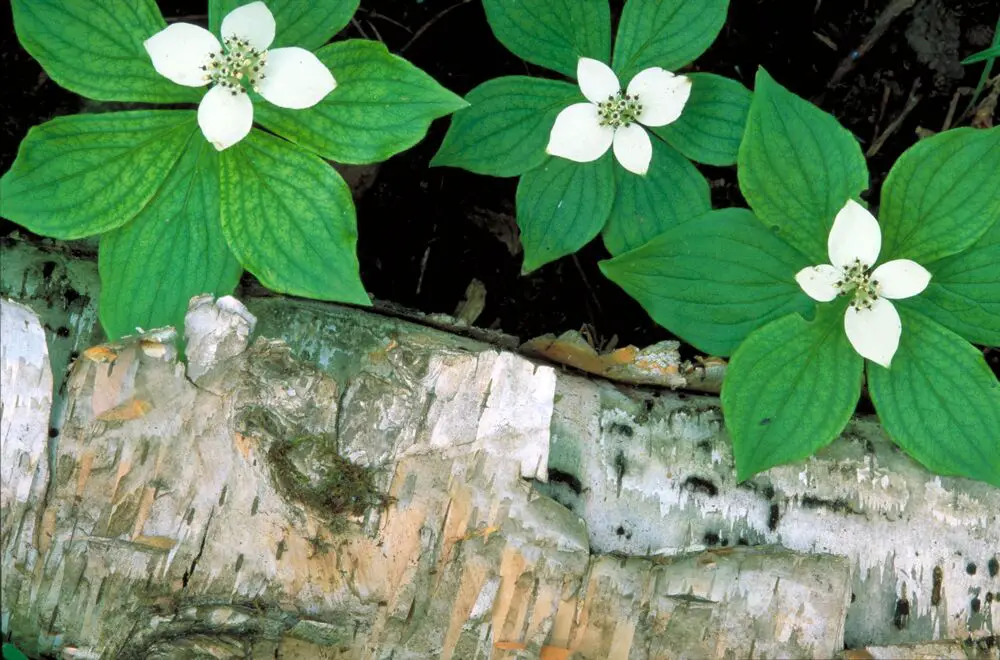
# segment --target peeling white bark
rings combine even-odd
[[[3,513],[3,537],[12,532],[7,525],[18,520],[33,493],[38,494],[38,486],[43,486],[48,474],[47,458],[45,453],[49,414],[52,403],[52,378],[44,332],[37,316],[29,309],[17,303],[0,298],[0,335],[4,338],[0,346],[0,407],[3,411],[0,424],[0,509]]]
[[[0,298],[0,570],[0,592],[3,596],[0,606],[0,629],[5,632],[10,628],[11,609],[6,595],[19,582],[18,573],[35,569],[44,556],[38,547],[39,526],[44,526],[41,509],[42,501],[49,478],[47,443],[53,384],[45,335],[38,318],[32,311],[19,304]]]
[[[775,544],[798,551],[838,554],[851,560],[853,601],[848,611],[844,640],[852,647],[943,639],[990,639],[1000,627],[1000,611],[986,595],[1000,593],[1000,576],[990,574],[1000,557],[1000,490],[981,483],[932,475],[892,445],[873,418],[856,418],[837,442],[802,464],[775,468],[739,487],[736,483],[729,438],[724,431],[717,397],[652,392],[560,373],[555,390],[548,461],[549,483],[535,486],[584,518],[593,552],[669,556],[721,546]],[[282,302],[261,300],[251,302],[265,334],[283,337],[298,353],[320,361],[331,374],[345,373],[345,343],[360,355],[375,350],[380,342],[401,341],[398,327],[377,321],[359,333],[347,314],[305,303],[290,315]],[[351,431],[341,428],[341,439],[350,442]],[[386,425],[399,413],[385,410]],[[332,348],[315,352],[319,340]],[[380,463],[357,452],[356,459]],[[326,338],[333,327],[341,334]]]
[[[490,346],[395,319],[319,303],[266,298],[247,302],[196,300],[188,324],[189,371],[177,363],[170,332],[156,332],[84,354],[68,381],[68,413],[54,452],[52,485],[43,504],[44,450],[34,471],[7,471],[7,434],[4,438],[3,493],[29,489],[29,533],[14,534],[5,507],[3,525],[3,630],[32,652],[62,650],[64,657],[191,657],[199,649],[219,657],[340,657],[338,648],[353,649],[346,657],[520,657],[573,658],[748,657],[831,657],[847,644],[872,657],[899,657],[900,644],[971,638],[979,647],[940,643],[941,652],[994,653],[1000,577],[990,574],[1000,548],[1000,491],[970,481],[935,478],[890,446],[873,419],[854,420],[842,439],[802,465],[781,467],[737,487],[716,398],[641,390],[580,377]],[[368,466],[390,501],[345,517],[317,504],[315,491],[336,454]],[[35,392],[46,381],[14,363],[3,326],[4,429],[13,428],[7,381]],[[37,411],[24,433],[45,445],[49,415]],[[288,341],[261,340],[246,348],[256,317],[258,334]],[[33,340],[42,352],[41,325],[29,321]]]
[[[979,482],[933,476],[891,444],[874,419],[855,418],[838,441],[803,463],[774,468],[741,486],[735,482],[730,442],[724,431],[717,398],[694,396],[683,399],[623,391],[600,382],[560,379],[549,468],[583,486],[579,494],[562,484],[549,492],[586,519],[593,549],[603,553],[670,555],[721,545],[773,543],[796,551],[834,553],[852,560],[854,601],[848,611],[846,640],[849,647],[948,638],[987,637],[1000,628],[1000,610],[986,600],[1000,588],[1000,577],[990,574],[1000,553],[1000,490]]]
[[[293,359],[282,343],[262,341],[239,353],[245,311],[234,305],[212,316],[216,328],[228,328],[231,336],[209,331],[192,339],[216,357],[199,362],[205,370],[196,386],[174,360],[175,352],[160,342],[172,336],[161,331],[88,352],[72,372],[67,389],[71,406],[59,443],[54,487],[47,493],[43,529],[32,542],[40,560],[31,565],[6,564],[3,606],[15,640],[32,652],[62,651],[66,657],[167,657],[208,650],[217,657],[239,657],[273,648],[317,658],[323,649],[352,647],[358,657],[514,657],[518,653],[576,658],[698,656],[710,649],[743,656],[770,652],[825,657],[837,649],[841,639],[849,573],[843,560],[827,555],[793,555],[783,549],[743,548],[664,561],[592,556],[585,522],[557,502],[534,491],[532,483],[544,478],[558,376],[553,368],[481,345],[449,347],[447,336],[412,325],[378,349],[359,356],[346,392],[329,376]],[[354,525],[319,507],[303,490],[328,438],[334,449],[379,459],[378,474],[392,501],[369,510]],[[289,488],[289,469],[308,479]],[[231,347],[224,359],[205,342]],[[764,612],[768,622],[748,616],[749,607]],[[309,437],[309,445],[286,444],[287,439]],[[203,313],[207,301],[194,301],[195,315]],[[354,311],[362,326],[374,318]],[[797,616],[772,617],[793,607]],[[285,446],[291,462],[274,453]]]
[[[243,304],[231,296],[224,296],[216,300],[211,294],[192,297],[185,320],[186,360],[188,377],[196,383],[215,366],[242,353],[246,349],[257,320]]]

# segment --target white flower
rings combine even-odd
[[[691,92],[691,80],[656,67],[643,70],[632,79],[624,93],[613,70],[598,60],[583,57],[578,61],[577,76],[581,92],[590,102],[570,105],[559,113],[551,131],[546,153],[578,162],[591,162],[601,157],[613,145],[615,156],[622,166],[634,173],[643,175],[647,172],[652,155],[652,144],[649,136],[640,124],[655,127],[663,126],[678,120]]]
[[[796,280],[805,293],[817,301],[829,302],[839,295],[849,295],[853,297],[846,311],[844,325],[846,334],[853,347],[861,356],[888,368],[898,347],[901,331],[900,317],[890,300],[907,298],[917,295],[927,287],[932,275],[916,262],[904,259],[890,261],[870,270],[877,260],[881,246],[880,226],[873,215],[851,199],[836,216],[828,240],[828,251],[831,263],[808,267],[797,273]]]
[[[220,151],[237,143],[250,132],[253,121],[253,106],[243,86],[244,80],[267,101],[282,108],[301,109],[313,106],[335,88],[336,83],[331,73],[313,53],[299,47],[268,49],[274,39],[276,28],[274,19],[264,2],[257,1],[237,8],[225,16],[221,24],[222,44],[209,30],[187,23],[174,23],[146,40],[144,45],[157,72],[178,84],[191,87],[212,85],[199,104],[198,122],[205,137]]]

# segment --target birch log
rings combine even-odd
[[[234,301],[195,300],[188,328],[192,370],[179,366],[167,331],[84,352],[67,381],[67,414],[53,445],[52,479],[43,499],[45,460],[32,470],[6,471],[9,433],[3,434],[4,493],[29,489],[28,505],[3,510],[3,632],[31,652],[61,652],[64,657],[493,657],[497,658],[830,657],[848,645],[858,657],[996,657],[1000,492],[973,482],[933,477],[893,448],[872,419],[859,418],[831,448],[801,465],[774,469],[739,487],[715,398],[630,388],[571,374],[482,343],[362,311],[300,301],[261,297],[248,301],[249,311]],[[3,430],[25,423],[36,445],[49,437],[45,413],[24,417],[24,403],[45,408],[44,376],[16,380],[28,396],[6,399],[14,373],[5,324]],[[37,347],[42,325],[28,322]]]
[[[556,381],[548,434],[548,480],[537,479],[534,489],[553,498],[584,519],[592,552],[630,556],[675,556],[706,549],[773,544],[804,553],[833,553],[849,559],[852,573],[851,602],[846,619],[845,642],[849,648],[948,639],[995,641],[1000,625],[1000,607],[992,607],[1000,590],[1000,490],[979,482],[934,476],[891,444],[874,417],[856,417],[838,441],[803,463],[775,468],[738,486],[717,398],[623,387],[610,382],[560,373]],[[382,356],[380,351],[410,335],[392,320],[364,320],[355,313],[303,301],[293,309],[282,301],[263,299],[251,303],[263,335],[284,339],[297,355],[320,365],[340,381],[352,381],[352,389],[365,387],[355,377],[358,356]],[[365,448],[351,447],[350,433],[340,436],[355,459],[377,466],[382,458]],[[425,350],[436,351],[449,342],[423,330],[416,331]],[[384,379],[404,372],[397,369],[381,373]],[[434,370],[412,364],[419,374]]]
[[[5,566],[4,611],[15,640],[33,652],[60,651],[66,657],[272,657],[275,650],[288,657],[539,657],[659,657],[729,653],[832,655],[840,644],[850,577],[846,560],[758,547],[666,561],[591,556],[585,522],[552,499],[534,492],[530,481],[546,479],[548,436],[557,377],[555,370],[485,346],[428,347],[437,333],[409,327],[380,350],[363,356],[346,389],[315,368],[294,359],[286,344],[262,339],[244,353],[252,316],[233,300],[196,299],[188,318],[189,352],[198,377],[188,380],[165,332],[86,351],[67,382],[70,411],[62,430],[53,486],[40,517],[43,522],[31,548],[40,561]],[[372,466],[392,499],[355,517],[318,505],[328,493],[312,490],[338,451]],[[750,607],[766,613],[747,626]]]
[[[37,569],[37,563],[42,559],[35,542],[42,522],[42,504],[49,478],[47,443],[53,384],[45,335],[38,317],[28,308],[0,297],[0,594],[0,626],[5,636],[11,627],[8,595],[23,575]]]

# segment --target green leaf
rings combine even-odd
[[[487,19],[495,36],[507,49],[524,60],[564,74],[575,80],[578,60],[583,56],[609,63],[611,37],[610,10],[608,0],[548,0],[544,2],[525,2],[521,0],[482,0]]]
[[[265,127],[324,157],[338,162],[356,164],[379,162],[414,145],[424,137],[432,120],[467,106],[466,102],[441,86],[428,75],[405,60],[389,53],[382,43],[364,40],[350,40],[331,44],[316,53],[320,60],[331,69],[337,81],[337,88],[318,104],[308,109],[290,110],[264,103],[255,105],[256,120]]]
[[[193,111],[163,110],[74,115],[57,118],[31,129],[21,144],[14,164],[0,181],[0,214],[38,234],[63,239],[75,239],[107,231],[126,223],[149,203],[190,141],[203,141]]]
[[[830,115],[788,91],[772,79],[765,70],[759,69],[745,134],[738,155],[738,175],[741,190],[755,213],[766,225],[776,228],[785,240],[808,256],[814,264],[828,263],[827,240],[834,218],[847,202],[868,187],[868,175],[864,157],[855,138]]]
[[[275,19],[276,31],[275,40],[271,48],[297,46],[310,50],[314,50],[325,44],[349,22],[358,8],[359,0],[267,0],[267,5]],[[251,0],[209,0],[209,28],[214,34],[219,35],[222,21],[227,14],[239,6],[250,4]]]
[[[266,286],[274,291],[317,299],[366,305],[371,304],[360,279],[356,252],[357,232],[354,206],[348,186],[334,169],[319,158],[289,143],[254,129],[242,142],[221,153],[221,224],[227,242],[241,264]]]
[[[143,42],[167,26],[153,0],[131,0],[127,2],[108,2],[104,0],[12,0],[13,19],[18,38],[27,52],[40,63],[50,77],[61,86],[75,93],[95,100],[159,103],[197,102],[203,91],[181,86],[158,74],[143,46]]]
[[[928,270],[932,273],[932,278],[926,290],[915,297],[897,301],[896,304],[912,308],[927,316],[973,343],[991,346],[1000,346],[1000,221],[997,221],[971,249],[927,265]]]
[[[654,237],[675,226],[696,218],[711,210],[710,189],[707,181],[691,163],[674,149],[653,137],[653,154],[649,170],[645,176],[638,176],[620,167],[615,167],[615,201],[602,235],[605,246],[612,255],[617,255],[645,244]]]
[[[8,643],[4,643],[2,647],[2,658],[5,660],[28,660],[27,656],[22,653],[15,645]]]
[[[693,61],[713,44],[725,21],[730,0],[628,0],[623,10],[618,28],[614,52],[614,68],[624,84],[641,70],[655,66],[674,71]]]
[[[185,315],[190,297],[204,293],[220,296],[230,294],[238,282],[242,269],[230,251],[222,234],[219,215],[219,154],[204,140],[192,140],[154,199],[130,222],[101,236],[99,256],[99,270],[101,278],[100,319],[111,340],[135,332],[136,327],[151,328],[171,325],[183,332]]]
[[[693,82],[691,95],[678,121],[664,126],[650,129],[690,159],[710,165],[731,165],[736,163],[739,148],[747,121],[752,95],[743,85],[734,80],[711,74],[696,73],[687,75]]]
[[[551,156],[540,166],[525,173],[520,179],[516,194],[517,220],[525,256],[521,272],[526,274],[549,262],[572,253],[581,248],[599,233],[608,219],[615,198],[615,185],[611,151],[592,163],[580,163]]]
[[[965,65],[971,64],[990,59],[1000,57],[1000,45],[995,45],[966,58],[960,62]]]
[[[777,238],[748,211],[736,207],[711,212],[670,229],[637,249],[600,264],[601,271],[641,304],[657,323],[707,354],[729,356],[755,329],[792,312],[807,313],[815,306],[795,282],[794,274],[808,263],[808,259]]]
[[[997,56],[1000,56],[1000,18],[998,18],[991,46],[985,50],[962,61],[963,64],[985,60],[979,79],[963,112],[963,116],[970,114],[977,105],[988,81],[990,80],[994,63]]]
[[[905,257],[922,264],[960,252],[975,243],[1000,216],[1000,127],[988,130],[962,128],[946,131],[921,141],[906,151],[896,162],[883,185],[879,218],[882,229],[882,261]]]
[[[582,97],[578,87],[566,82],[521,76],[510,76],[490,80],[470,91],[466,97],[470,106],[455,113],[441,146],[430,165],[459,167],[479,174],[506,177],[519,175],[539,165],[546,157],[545,148],[557,114],[573,103],[581,101]]]
[[[845,427],[855,409],[861,390],[863,360],[850,345],[843,330],[844,305],[820,305],[814,321],[808,322],[795,313],[778,319],[750,335],[735,353],[728,367],[721,396],[726,427],[733,441],[738,480],[742,481],[773,466],[805,459],[835,439]]]
[[[883,427],[900,447],[931,471],[944,475],[958,475],[1000,486],[1000,386],[981,353],[960,337],[923,315],[900,306],[900,312],[903,328],[899,346],[889,370],[868,362],[869,391]]]

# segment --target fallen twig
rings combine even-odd
[[[371,39],[362,27],[360,23],[355,16],[351,18],[351,23],[360,34],[366,39]]]
[[[878,137],[882,122],[885,116],[885,113],[891,93],[891,85],[885,84],[883,89],[883,93],[878,114],[876,119],[872,136],[872,143]]]
[[[859,46],[841,61],[827,85],[828,89],[835,86],[855,67],[858,60],[871,50],[877,42],[884,34],[894,20],[911,8],[917,0],[893,0],[878,17],[872,29]]]
[[[960,97],[969,90],[965,87],[960,87],[954,94],[951,101],[943,124],[941,129],[941,133],[947,130],[951,127]]]
[[[973,92],[969,103],[960,118],[959,123],[963,121],[974,112],[979,98],[990,79],[993,65],[996,59],[995,57],[990,57],[985,60],[984,68],[977,85]],[[1000,19],[998,19],[991,46],[992,47],[1000,46]],[[962,63],[968,63],[967,61]]]
[[[919,78],[914,81],[912,86],[904,108],[900,113],[887,127],[883,133],[876,138],[871,146],[866,153],[866,157],[872,157],[879,151],[889,137],[897,130],[920,101],[923,97],[916,93],[920,86],[920,80]]]
[[[472,0],[460,0],[460,1],[446,8],[431,18],[415,32],[408,42],[399,49],[400,54],[404,52],[427,30],[448,13],[460,6],[470,3]]]

